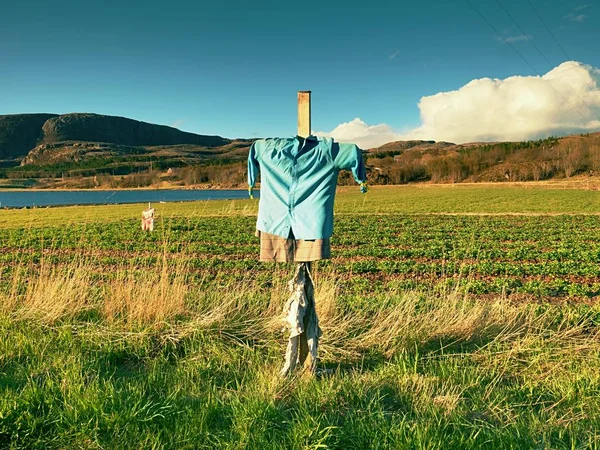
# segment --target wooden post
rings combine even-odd
[[[311,91],[298,91],[298,136],[306,138],[311,135]]]
[[[318,342],[321,335],[315,304],[311,262],[302,262],[297,265],[294,277],[289,283],[291,295],[284,308],[284,320],[290,329],[290,333],[284,366],[280,373],[283,376],[287,376],[298,367],[305,369],[312,373],[316,373]],[[311,135],[311,91],[298,91],[298,136],[305,138]]]
[[[312,283],[311,270],[311,263],[300,263],[297,270],[305,272],[305,282],[306,310],[303,317],[304,327],[304,331],[299,337],[299,350],[297,358],[300,367],[303,367],[309,353],[311,357],[309,365],[311,372],[315,372],[317,355],[318,337],[313,337],[309,338],[309,317],[313,320],[317,320],[314,302],[314,291]],[[298,91],[298,136],[306,138],[311,135],[311,91]],[[310,350],[309,349],[309,340],[311,341]],[[318,321],[316,327],[318,329]]]

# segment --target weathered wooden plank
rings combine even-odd
[[[311,91],[298,91],[298,136],[304,137],[308,137],[311,133]]]

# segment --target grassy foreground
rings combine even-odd
[[[0,448],[438,448],[600,448],[600,309],[594,296],[585,301],[519,302],[500,294],[480,300],[456,282],[407,289],[391,284],[349,292],[346,283],[366,275],[327,264],[318,265],[316,276],[319,315],[324,334],[320,350],[322,375],[312,378],[302,374],[285,380],[278,377],[286,341],[278,317],[287,296],[286,283],[292,267],[268,265],[231,275],[236,266],[192,267],[193,255],[172,245],[184,239],[186,228],[160,229],[146,245],[131,254],[129,243],[146,237],[125,230],[137,226],[140,206],[89,207],[0,212],[1,225],[22,234],[21,245],[13,245],[14,233],[0,236],[4,257],[0,259]],[[337,207],[340,214],[372,219],[376,229],[378,214],[447,213],[597,213],[600,200],[596,191],[543,190],[459,189],[444,187],[433,190],[374,189],[366,198],[351,193],[340,195]],[[216,234],[223,249],[241,247],[234,233],[211,232],[208,216],[222,216],[218,224],[240,226],[239,215],[254,214],[255,202],[216,202],[207,204],[164,205],[163,216],[200,217],[194,226],[208,227],[205,235]],[[98,219],[111,223],[119,219],[122,233],[93,242],[82,227],[66,226]],[[58,226],[81,238],[39,246],[38,226]],[[597,246],[600,230],[593,216],[577,245]],[[351,218],[340,221],[340,244],[357,234]],[[207,255],[220,246],[198,249],[215,265],[228,254]],[[100,261],[90,246],[120,256]],[[31,214],[47,213],[50,221],[41,225]],[[427,215],[414,218],[428,227],[436,218]],[[339,263],[355,258],[343,252]],[[483,225],[487,219],[466,224]]]

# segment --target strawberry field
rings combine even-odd
[[[254,235],[257,201],[177,203],[160,204],[154,233],[141,232],[139,215],[145,205],[128,205],[0,210],[0,447],[17,449],[84,448],[250,449],[449,448],[600,448],[600,191],[528,186],[433,186],[376,188],[363,197],[350,190],[338,193],[331,260],[317,262],[313,269],[320,326],[318,376],[298,373],[284,379],[278,376],[288,339],[279,316],[289,295],[287,284],[294,266],[258,262],[259,242]]]
[[[318,271],[334,272],[340,281],[340,289],[352,299],[393,288],[416,290],[459,290],[482,298],[501,295],[517,299],[535,299],[588,301],[600,296],[600,217],[592,215],[463,215],[341,214],[336,217],[336,229],[332,241],[332,259],[318,263]],[[252,276],[269,284],[274,264],[258,262],[258,240],[254,235],[254,217],[246,215],[160,218],[154,234],[146,234],[141,231],[137,220],[129,219],[115,222],[34,228],[0,229],[1,262],[6,272],[12,267],[32,267],[43,262],[66,263],[81,257],[97,269],[97,277],[109,277],[120,270],[135,270],[136,266],[147,267],[163,257],[185,261],[185,269],[192,280],[201,283],[236,281]]]

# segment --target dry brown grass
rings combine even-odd
[[[141,268],[123,267],[105,279],[92,278],[92,269],[81,259],[68,266],[44,264],[34,273],[26,267],[14,268],[10,286],[1,296],[2,311],[20,319],[34,319],[50,325],[74,319],[81,314],[93,310],[111,329],[139,333],[159,331],[163,339],[177,343],[199,332],[210,333],[232,342],[256,348],[277,346],[282,353],[288,336],[283,332],[282,309],[289,294],[287,283],[292,274],[288,269],[274,273],[272,287],[257,286],[250,273],[247,280],[219,286],[209,282],[196,284],[190,282],[183,258],[175,261],[164,257],[155,265]],[[430,345],[451,353],[456,346],[474,344],[479,347],[511,341],[511,352],[494,361],[481,362],[496,367],[501,361],[512,366],[518,364],[520,353],[539,346],[540,333],[554,318],[526,305],[515,305],[502,298],[492,301],[477,301],[457,292],[423,293],[408,291],[391,291],[381,297],[380,303],[369,308],[351,307],[338,296],[338,277],[334,271],[315,272],[317,309],[323,334],[319,350],[320,357],[324,362],[334,363],[358,361],[367,354],[378,354],[385,358]],[[545,348],[553,347],[555,352],[576,348],[583,354],[598,347],[593,341],[598,336],[586,336],[585,324],[578,326],[564,324],[552,336],[544,337]],[[549,376],[553,372],[531,374],[538,377]],[[551,370],[562,371],[558,360]],[[459,394],[451,392],[442,394],[454,398]]]
[[[164,255],[161,263],[156,267],[141,271],[134,268],[125,272],[120,272],[118,276],[109,282],[105,289],[105,294],[101,303],[104,316],[111,322],[120,322],[134,326],[156,325],[171,321],[186,312],[185,299],[189,292],[189,287],[186,280],[186,270],[179,264],[174,268],[170,267]]]
[[[9,288],[0,295],[0,299],[2,311],[22,319],[33,319],[51,325],[61,320],[73,318],[86,311],[95,310],[109,323],[118,324],[127,328],[137,328],[147,326],[159,326],[174,320],[177,316],[185,313],[185,299],[189,292],[186,275],[189,271],[183,269],[181,262],[171,266],[164,257],[159,264],[140,269],[135,267],[119,268],[112,277],[103,278],[97,276],[97,270],[83,258],[77,258],[70,264],[53,265],[43,261],[38,268],[22,266],[12,268]]]
[[[97,294],[90,277],[90,271],[78,261],[68,266],[53,266],[46,264],[42,264],[34,276],[23,279],[29,272],[23,268],[18,268],[13,276],[11,290],[2,297],[3,309],[16,313],[19,317],[36,319],[48,323],[53,323],[64,318],[72,317],[93,306]]]

